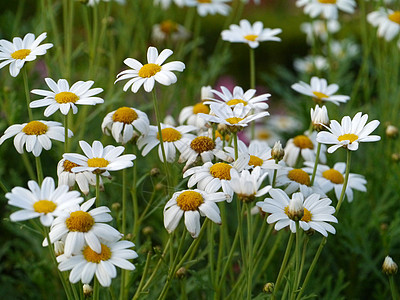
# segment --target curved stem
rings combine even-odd
[[[139,285],[137,289],[137,291],[133,297],[132,300],[136,300],[139,299],[140,295],[140,291],[141,291],[144,284],[144,281],[147,275],[149,266],[149,263],[151,259],[151,252],[148,252],[144,269]]]
[[[288,242],[284,256],[279,273],[277,279],[275,283],[274,291],[272,295],[272,299],[274,299],[276,298],[276,294],[278,290],[282,279],[285,272],[287,263],[292,245],[295,234],[291,233],[289,238]]]

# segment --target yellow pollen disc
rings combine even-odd
[[[176,23],[170,20],[164,20],[160,25],[160,27],[161,31],[168,35],[174,32],[177,32],[178,27]]]
[[[48,129],[48,126],[43,123],[39,121],[32,121],[25,125],[25,126],[22,130],[25,134],[30,135],[41,135],[46,133]]]
[[[231,118],[227,118],[226,121],[231,124],[233,124],[231,125],[237,124],[244,119],[242,118],[237,117],[233,117]]]
[[[70,230],[68,231],[79,232],[87,232],[91,229],[95,222],[93,217],[88,213],[83,211],[76,211],[70,213],[70,217],[66,219],[66,227]]]
[[[221,134],[217,129],[215,132],[215,138],[221,138],[219,139],[223,140],[223,136]],[[225,140],[228,141],[229,141],[230,137],[230,135],[228,134],[225,135]]]
[[[66,103],[74,103],[79,100],[79,97],[75,94],[71,92],[61,92],[57,94],[56,93],[55,98],[56,102],[61,103],[59,104]]]
[[[193,106],[193,113],[196,114],[200,113],[209,114],[210,110],[208,106],[202,103],[198,103]]]
[[[301,149],[313,149],[314,147],[313,143],[312,142],[309,137],[308,137],[304,135],[298,135],[300,136],[296,136],[293,140],[293,142],[295,146]]]
[[[336,0],[317,0],[321,3],[326,4],[335,4],[336,2]]]
[[[258,37],[258,35],[255,35],[252,34],[244,36],[245,39],[249,41],[255,41]]]
[[[204,201],[202,196],[200,193],[193,191],[184,191],[178,196],[176,200],[178,205],[182,210],[187,211],[195,211]]]
[[[334,169],[331,169],[324,171],[322,174],[323,177],[329,180],[333,183],[337,184],[341,184],[344,182],[344,178],[342,174],[338,171]]]
[[[11,56],[14,59],[21,59],[21,60],[26,58],[31,52],[31,50],[27,49],[21,49],[19,50],[18,50],[12,53]]]
[[[100,263],[100,261],[106,261],[110,259],[111,257],[111,252],[110,248],[103,244],[101,244],[101,254],[97,253],[90,248],[89,246],[85,246],[85,247],[82,252],[84,257],[86,261],[96,263]]]
[[[228,100],[230,101],[226,102],[226,104],[231,105],[236,105],[240,103],[244,104],[245,107],[247,104],[247,102],[241,99],[231,99],[233,100]]]
[[[341,141],[349,140],[350,142],[351,143],[355,141],[359,138],[357,135],[353,134],[345,134],[340,136],[339,135],[338,140]]]
[[[57,205],[53,202],[48,200],[40,200],[36,202],[33,205],[34,210],[39,213],[42,213],[46,214],[52,212],[56,209]]]
[[[120,122],[126,124],[130,124],[137,119],[138,119],[138,115],[137,115],[136,111],[128,107],[122,107],[118,109],[117,109],[114,114],[113,113],[112,120],[115,122]]]
[[[201,136],[192,140],[190,147],[198,153],[202,153],[203,152],[212,150],[215,148],[215,144],[211,138],[203,136]]]
[[[294,169],[288,172],[288,178],[293,181],[297,182],[304,185],[310,186],[310,178],[309,176],[304,170],[300,169]]]
[[[262,166],[263,162],[263,160],[256,156],[252,155],[250,155],[250,159],[248,163],[248,165],[256,167],[257,166]]]
[[[197,0],[198,3],[212,3],[212,0]]]
[[[90,167],[94,167],[99,168],[106,167],[109,163],[110,162],[103,158],[91,158],[92,159],[88,159],[87,163],[89,168]]]
[[[301,217],[301,221],[308,222],[310,222],[312,219],[312,215],[310,211],[305,208],[304,209],[304,214],[302,218]]]
[[[319,99],[325,98],[329,98],[329,96],[323,93],[315,91],[315,92],[312,93]]]
[[[230,180],[231,178],[230,174],[230,170],[232,167],[232,166],[225,163],[216,163],[210,168],[210,172],[211,174],[214,178],[218,178],[222,180]]]
[[[180,132],[175,129],[171,128],[166,128],[161,130],[162,136],[164,142],[174,142],[181,139],[182,135]],[[159,137],[159,133],[157,131],[157,139],[161,139]]]
[[[72,168],[76,167],[80,166],[79,165],[68,160],[65,160],[63,163],[63,167],[64,171],[72,173]]]
[[[267,130],[263,129],[263,130],[258,132],[257,135],[257,139],[264,140],[269,140],[267,139],[271,138],[271,133]]]
[[[398,24],[400,24],[400,11],[395,11],[395,12],[389,15],[388,16],[389,20]]]
[[[160,71],[161,71],[161,67],[159,65],[152,63],[148,63],[150,64],[146,64],[139,70],[138,75],[143,78],[149,78],[153,76]]]

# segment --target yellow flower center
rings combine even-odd
[[[87,160],[88,167],[94,167],[99,168],[106,167],[109,163],[110,162],[103,158],[91,158]]]
[[[227,118],[226,121],[231,124],[233,124],[231,125],[238,124],[241,120],[242,122],[243,118],[235,117],[230,117],[232,118]]]
[[[236,105],[240,103],[244,104],[245,107],[247,104],[247,102],[241,99],[231,99],[233,100],[229,100],[228,102],[225,102],[229,105]]]
[[[308,222],[310,222],[312,219],[312,215],[310,211],[308,209],[304,208],[303,207],[304,211],[304,214],[302,218],[301,217],[301,221]],[[288,212],[289,210],[289,206],[286,206],[284,209],[285,214],[289,216]]]
[[[122,107],[118,109],[117,109],[114,114],[113,113],[112,120],[115,122],[120,122],[126,124],[130,124],[137,119],[138,119],[138,115],[137,115],[136,111],[128,107]]]
[[[171,128],[166,128],[161,130],[162,136],[164,142],[174,142],[181,139],[182,135],[180,132],[175,129]],[[159,133],[157,131],[157,139],[161,139],[159,137]]]
[[[344,182],[344,178],[342,174],[338,171],[334,169],[331,169],[324,171],[322,174],[323,177],[329,180],[333,183],[337,184],[341,184]]]
[[[200,193],[193,191],[184,191],[178,196],[176,200],[178,205],[182,210],[187,211],[195,211],[204,201],[202,196]]]
[[[225,163],[216,163],[210,168],[210,172],[211,174],[214,178],[218,178],[222,180],[231,180],[230,171],[232,167],[232,166]]]
[[[66,103],[74,103],[79,100],[79,98],[75,93],[69,92],[61,92],[57,94],[56,93],[55,98],[56,102],[61,103],[59,104]]]
[[[160,66],[157,64],[151,63],[143,65],[141,68],[138,73],[139,76],[143,78],[149,78],[153,76],[157,73],[161,71],[161,66]]]
[[[217,130],[215,132],[215,138],[221,138],[219,139],[223,140],[223,137],[221,133]],[[230,135],[228,134],[225,135],[225,140],[228,141],[230,140]]]
[[[203,152],[212,150],[215,148],[215,144],[211,138],[203,136],[201,136],[192,140],[190,147],[198,153],[202,153]]]
[[[345,134],[338,137],[339,142],[340,141],[350,140],[350,144],[355,141],[359,138],[357,135],[353,134]]]
[[[160,25],[160,27],[161,31],[168,35],[174,32],[177,32],[178,27],[176,23],[170,20],[164,20]]]
[[[208,106],[202,103],[198,103],[193,106],[193,113],[196,114],[200,113],[209,114],[210,109],[209,108]]]
[[[319,99],[325,98],[329,98],[329,96],[323,93],[316,91],[314,91],[313,94]]]
[[[396,23],[400,25],[400,11],[395,11],[395,12],[391,14],[388,16],[389,20]]]
[[[293,140],[294,145],[299,148],[302,149],[313,149],[314,147],[314,146],[310,138],[304,135],[297,135]]]
[[[110,248],[103,244],[101,244],[101,253],[97,253],[90,248],[89,246],[85,246],[82,253],[86,261],[96,263],[100,263],[100,261],[105,261],[110,259],[111,257],[111,252]]]
[[[65,160],[63,163],[63,167],[64,171],[72,173],[72,168],[76,167],[80,166],[79,165],[68,160]]]
[[[264,129],[260,131],[257,134],[257,139],[264,140],[269,140],[267,139],[271,138],[271,134],[268,130]]]
[[[19,50],[18,50],[12,53],[11,56],[14,59],[21,59],[21,60],[26,58],[31,52],[31,50],[27,49],[21,49]]]
[[[36,202],[33,205],[34,210],[39,213],[43,213],[46,214],[52,212],[56,209],[57,205],[52,201],[46,200],[40,200]]]
[[[198,3],[212,3],[212,0],[197,0]]]
[[[288,172],[288,178],[293,181],[297,182],[304,185],[310,186],[310,179],[309,175],[303,170],[301,169],[294,169]]]
[[[336,2],[336,0],[317,0],[321,3],[326,4],[335,4]]]
[[[79,232],[87,232],[91,229],[95,222],[93,217],[88,213],[83,211],[76,211],[70,213],[70,217],[66,219],[66,227],[70,230],[68,231]]]
[[[256,156],[252,155],[250,155],[250,159],[248,163],[248,165],[256,167],[257,166],[262,166],[263,162],[263,160]]]
[[[30,135],[41,135],[46,133],[48,129],[48,126],[43,123],[39,121],[31,121],[27,125],[26,124],[22,130],[25,134]]]
[[[258,37],[258,35],[251,34],[249,35],[244,36],[245,39],[249,41],[255,41]]]

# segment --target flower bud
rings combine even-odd
[[[154,233],[154,228],[151,226],[147,226],[142,229],[142,233],[145,235],[150,235]]]
[[[132,240],[133,236],[133,234],[131,233],[127,233],[125,236],[125,240]]]
[[[395,162],[399,162],[400,160],[400,153],[394,153],[391,155],[391,159]]]
[[[176,271],[176,276],[180,279],[182,279],[186,277],[187,276],[187,272],[186,268],[182,267],[180,268]]]
[[[85,297],[90,297],[92,295],[93,291],[93,287],[88,284],[84,284],[83,287],[83,292]]]
[[[390,256],[386,256],[384,262],[382,266],[382,271],[387,275],[393,275],[397,273],[398,267],[396,263],[394,262]]]
[[[150,171],[150,176],[154,177],[159,175],[160,173],[160,169],[158,168],[152,168]]]
[[[276,141],[271,151],[271,155],[272,157],[276,162],[282,160],[283,158],[285,153],[283,148],[280,142],[281,141]]]
[[[270,282],[269,282],[265,284],[263,288],[263,292],[267,293],[268,294],[272,294],[274,290],[274,283]]]
[[[304,212],[303,199],[297,194],[301,194],[300,193],[296,193],[292,195],[292,200],[290,201],[287,213],[288,217],[294,221],[299,221],[304,216]]]
[[[387,137],[392,138],[396,138],[398,134],[399,131],[397,127],[390,124],[386,127],[386,133]]]
[[[116,211],[120,210],[121,206],[122,205],[118,202],[114,202],[113,204],[112,202],[111,209],[115,211]]]
[[[158,182],[155,186],[155,190],[159,191],[163,189],[164,188],[164,184],[160,182]]]
[[[315,109],[311,108],[311,119],[312,125],[314,130],[319,131],[317,132],[322,131],[325,127],[322,125],[328,126],[330,122],[328,115],[328,113],[325,105],[320,108],[319,105],[316,105]]]

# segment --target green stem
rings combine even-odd
[[[214,277],[215,279],[214,272],[214,227],[212,222],[211,222],[209,227],[208,228],[208,233],[207,238],[208,236],[208,241],[207,245],[208,249],[209,262],[208,262],[210,273],[210,281],[214,286]],[[215,285],[214,288],[215,290]]]
[[[68,127],[68,118],[69,114],[68,112],[65,116],[64,114],[64,133],[65,137],[64,148],[64,153],[68,153],[69,151],[69,144]]]
[[[93,296],[93,300],[99,300],[100,290],[100,285],[98,280],[96,276],[94,279]]]
[[[277,169],[274,169],[273,178],[272,183],[271,187],[272,185],[272,188],[274,188],[276,183],[277,173]]]
[[[236,161],[238,158],[238,139],[237,132],[233,133],[232,132],[234,143],[235,159]]]
[[[398,296],[395,283],[393,277],[393,275],[389,275],[389,281],[390,287],[392,298],[394,300],[399,299]]]
[[[313,170],[311,181],[310,185],[313,186],[314,182],[317,169],[319,159],[321,148],[321,143],[318,143],[316,156]]]
[[[22,153],[22,159],[29,176],[33,181],[36,177],[35,173],[27,155],[27,153]]]
[[[95,203],[96,201],[96,207],[99,207],[100,205],[100,174],[96,173],[96,198]]]
[[[298,287],[297,282],[299,281],[298,279],[300,275],[300,231],[299,222],[296,222],[296,234],[295,253],[295,276],[294,287],[292,291],[291,299],[294,300],[295,298],[295,294],[297,290]]]
[[[252,246],[253,246],[252,225],[251,211],[251,207],[250,203],[246,203],[247,209],[247,227],[248,247],[248,254],[247,265],[248,269],[247,280],[247,299],[249,300],[251,299],[253,272],[253,250]]]
[[[5,194],[9,191],[8,190],[1,180],[0,181],[0,187],[3,191],[4,195]]]
[[[150,263],[151,257],[151,252],[148,252],[147,255],[146,261],[144,269],[139,285],[135,294],[132,299],[132,300],[136,300],[139,299],[140,295],[140,291],[141,291],[144,284],[145,279],[147,275]]]
[[[40,156],[35,157],[36,166],[37,174],[37,181],[40,186],[43,180],[43,174],[42,167],[41,163]]]
[[[137,195],[137,163],[134,163],[133,170],[133,179],[131,192],[133,209],[133,215],[134,219],[133,224],[133,236],[136,241],[138,241],[137,237],[138,235],[139,229],[141,222],[141,218],[139,218],[138,198]],[[136,148],[134,145],[133,150],[133,154],[136,155]],[[154,199],[154,192],[151,197],[150,202]],[[143,213],[143,217],[147,209],[148,209],[149,205],[148,205]]]
[[[351,151],[347,149],[347,155],[346,168],[344,181],[343,186],[339,200],[337,205],[335,214],[338,215],[340,208],[345,196],[347,187],[350,169],[351,157]]]
[[[24,87],[26,100],[26,103],[28,111],[29,121],[31,121],[33,120],[33,116],[32,111],[30,107],[30,95],[28,83],[28,78],[27,74],[26,65],[23,69],[22,75],[23,74]]]
[[[126,233],[126,220],[127,202],[126,204],[127,196],[127,192],[126,194],[127,186],[127,171],[128,170],[124,169],[122,171],[122,231],[121,233],[125,235]]]
[[[248,263],[245,250],[243,231],[243,226],[242,219],[244,216],[244,211],[245,207],[246,206],[242,205],[242,210],[240,207],[240,202],[238,198],[236,196],[236,202],[238,223],[239,239],[240,251],[242,259],[242,270],[246,270]]]

